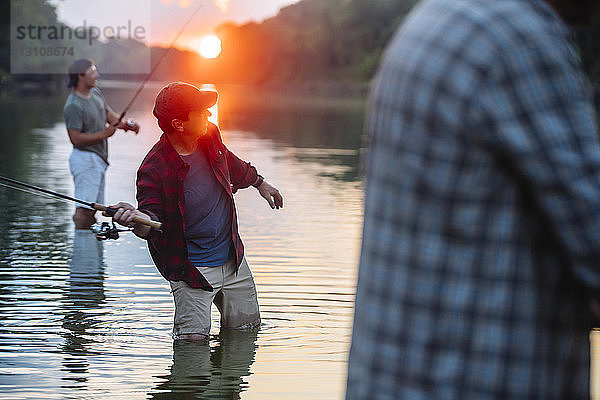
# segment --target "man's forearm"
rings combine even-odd
[[[147,239],[150,234],[151,230],[150,226],[137,223],[134,227],[133,232],[135,235],[143,239]]]
[[[252,183],[252,186],[256,187],[254,188],[259,188],[262,184],[264,181],[264,177],[262,175],[258,174],[257,173],[257,177],[254,183]]]
[[[73,132],[69,132],[70,141],[73,145],[77,147],[81,147],[93,145],[101,142],[111,136],[114,132],[114,128],[109,127],[104,130],[92,133]]]
[[[113,111],[109,111],[108,113],[107,111],[107,121],[110,125],[114,125],[118,123],[119,121],[119,115],[117,114]]]

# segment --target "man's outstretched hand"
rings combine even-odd
[[[268,181],[263,181],[261,185],[257,188],[261,196],[266,199],[272,209],[276,209],[283,208],[283,198],[279,191],[274,187],[267,182]]]

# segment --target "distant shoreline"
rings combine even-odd
[[[257,85],[236,84],[226,83],[213,85],[220,91],[241,93],[245,92],[264,93],[270,96],[295,97],[300,101],[305,98],[309,101],[348,101],[353,102],[366,99],[369,88],[369,82],[329,81],[314,81]],[[46,79],[37,79],[0,83],[0,92],[10,95],[15,94],[50,96],[68,92],[66,77],[53,77]],[[100,89],[115,90],[136,90],[140,87],[142,80],[101,79],[97,82]],[[167,81],[150,81],[146,83],[144,89],[151,89],[158,90],[168,83],[177,79]],[[198,86],[208,84],[205,82],[190,82]]]
[[[316,81],[308,81],[310,82],[287,83],[262,85],[228,84],[221,84],[217,83],[213,85],[220,89],[240,91],[241,90],[262,91],[268,93],[279,93],[288,95],[292,94],[300,96],[317,96],[329,98],[349,97],[356,98],[363,98],[367,96],[369,85],[367,82]],[[142,81],[135,81],[107,79],[99,81],[99,87],[109,89],[125,89],[136,90],[141,85]],[[159,89],[169,81],[150,81],[146,83],[145,87],[151,89]],[[200,86],[208,83],[202,82],[191,82],[194,84]]]

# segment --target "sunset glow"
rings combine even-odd
[[[177,0],[178,5],[182,8],[186,8],[190,6],[194,0]],[[172,0],[161,0],[162,3],[168,6],[170,6],[175,2]]]
[[[215,0],[215,5],[224,13],[228,11],[229,7],[229,0]]]
[[[213,35],[208,35],[200,38],[191,43],[191,47],[201,55],[202,57],[212,59],[218,57],[221,52],[221,40],[217,37]]]

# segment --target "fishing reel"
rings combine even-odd
[[[112,220],[110,224],[106,221],[101,223],[96,223],[91,225],[90,229],[95,235],[98,241],[109,240],[107,239],[115,240],[119,238],[119,232],[132,231],[134,228],[118,228]]]

